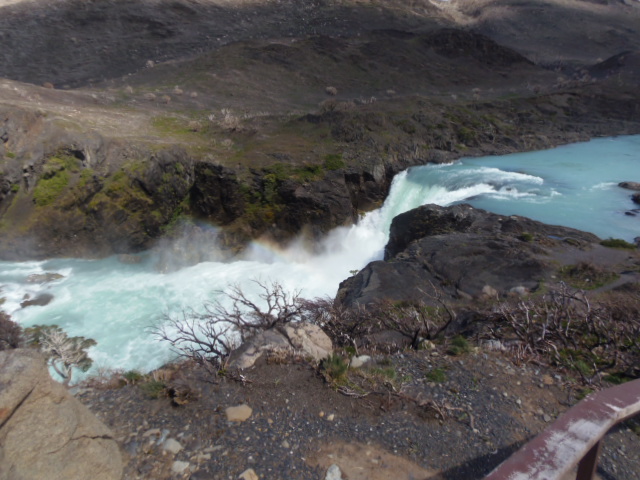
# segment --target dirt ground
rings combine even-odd
[[[374,356],[374,363],[350,372],[347,383],[341,386],[332,383],[316,368],[304,362],[259,365],[234,378],[211,383],[212,377],[201,370],[184,364],[159,375],[171,384],[188,385],[194,395],[188,403],[177,407],[168,397],[149,398],[140,384],[114,389],[80,387],[76,396],[113,430],[125,453],[125,479],[233,479],[250,468],[262,479],[324,479],[327,469],[335,463],[347,479],[479,479],[549,424],[584,394],[569,375],[533,363],[515,364],[508,354],[476,348],[470,353],[452,357],[442,346],[433,349]],[[640,479],[640,438],[634,424],[623,424],[607,436],[598,471],[602,479]],[[241,422],[227,421],[226,407],[246,404],[253,410],[249,418]],[[176,439],[184,449],[173,455],[162,448],[168,438]],[[182,473],[171,472],[176,461],[189,465]]]

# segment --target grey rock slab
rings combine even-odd
[[[0,480],[28,479],[37,480],[63,479],[68,480],[115,480],[121,478],[123,469],[120,451],[109,429],[61,385],[50,378],[44,358],[37,352],[25,348],[0,352]]]

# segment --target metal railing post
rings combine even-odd
[[[596,470],[603,437],[615,425],[640,413],[640,378],[590,395],[562,415],[550,426],[506,460],[487,476],[484,480],[559,480],[578,466],[577,480],[591,480]]]

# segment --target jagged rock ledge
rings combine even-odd
[[[558,271],[564,266],[581,262],[599,263],[604,269],[629,262],[627,253],[601,246],[596,235],[565,227],[548,225],[524,217],[498,215],[463,204],[449,207],[426,205],[397,216],[392,223],[389,241],[385,249],[385,260],[372,262],[357,274],[341,283],[336,299],[338,303],[348,306],[372,304],[383,300],[433,303],[437,294],[449,301],[462,301],[485,297],[501,297],[509,295],[525,295],[558,280]]]

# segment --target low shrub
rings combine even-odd
[[[610,238],[601,241],[600,244],[605,247],[623,249],[637,249],[636,245],[628,242],[622,239],[614,238]]]
[[[157,399],[167,394],[166,390],[166,386],[164,382],[154,379],[148,381],[140,384],[140,388],[145,396],[151,399]]]
[[[460,355],[471,352],[471,347],[467,339],[459,335],[451,339],[451,344],[447,352],[452,355]]]
[[[428,380],[435,383],[441,383],[446,382],[447,378],[446,374],[444,369],[440,368],[436,368],[431,370],[426,374],[427,381]]]
[[[347,373],[349,365],[343,358],[338,355],[332,354],[322,362],[321,367],[327,377],[336,383],[342,383],[346,378]]]

